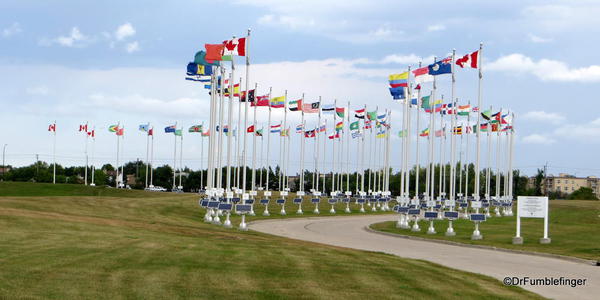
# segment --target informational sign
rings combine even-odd
[[[268,196],[267,197],[271,196],[271,191],[265,191],[264,194],[264,196]]]
[[[352,196],[352,192],[350,191],[346,191],[345,194],[347,196]]]
[[[312,195],[317,196],[321,196],[321,192],[317,191],[316,191],[312,193],[314,194]]]
[[[302,198],[294,198],[293,201],[294,202],[292,203],[299,204],[302,202]]]
[[[448,211],[444,212],[444,218],[451,220],[459,219],[458,218],[458,212],[451,211]]]
[[[319,203],[319,200],[321,199],[317,198],[312,198],[311,201],[313,203]]]
[[[260,202],[261,204],[266,205],[269,203],[269,199],[261,199]]]
[[[295,195],[300,196],[304,196],[305,195],[304,191],[299,191],[295,193],[297,194]]]
[[[281,205],[285,204],[285,200],[283,199],[278,199],[277,198],[276,203]]]
[[[523,196],[519,196],[517,206],[518,212],[518,216],[522,218],[545,218],[548,206],[548,197],[537,197]]]
[[[286,191],[281,191],[280,194],[280,196],[287,196],[288,194],[288,192]]]
[[[249,191],[249,194],[252,196],[257,196],[257,191]]]
[[[226,192],[226,198],[230,198],[229,199],[233,198],[233,192]]]
[[[471,201],[471,207],[474,208],[482,208],[482,202],[480,201]]]

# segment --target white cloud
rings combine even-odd
[[[87,46],[87,45],[94,40],[85,35],[80,31],[78,27],[72,27],[72,28],[69,34],[64,36],[61,36],[51,39],[44,38],[40,40],[40,44],[45,46],[49,46],[53,44],[57,44],[66,47],[74,47],[79,48]]]
[[[531,42],[536,43],[548,43],[553,41],[553,39],[551,38],[544,38],[533,34],[529,34],[529,38]]]
[[[523,118],[527,120],[539,121],[544,122],[549,122],[554,124],[558,124],[563,122],[565,121],[565,117],[558,113],[547,112],[543,111],[530,111],[523,115]]]
[[[433,60],[433,56],[422,57],[414,54],[405,55],[393,54],[391,55],[385,56],[380,62],[380,63],[385,64],[389,63],[406,64],[417,64],[420,62],[426,63],[427,62],[432,62]]]
[[[548,145],[552,144],[556,142],[557,141],[545,135],[537,134],[532,134],[522,138],[523,143],[530,144],[535,144]]]
[[[129,43],[125,46],[125,50],[129,53],[131,53],[136,52],[140,50],[140,47],[138,41],[134,41],[134,42]]]
[[[258,23],[264,25],[284,26],[294,30],[302,28],[305,29],[308,27],[314,27],[316,24],[316,20],[309,18],[304,18],[296,17],[288,15],[281,15],[277,16],[271,14],[265,15],[261,17],[257,20]]]
[[[17,22],[15,22],[10,25],[10,26],[3,29],[2,29],[1,33],[2,37],[7,38],[21,33],[22,31],[22,29],[19,23]]]
[[[441,24],[437,24],[435,25],[430,25],[427,27],[427,31],[432,32],[438,31],[442,31],[446,29],[447,28],[443,25]]]
[[[600,65],[591,65],[586,67],[574,68],[569,67],[565,62],[547,59],[542,59],[535,61],[531,58],[524,55],[516,53],[501,57],[496,60],[489,63],[485,68],[492,71],[498,71],[525,74],[531,74],[544,81],[582,82],[596,82],[600,81]]]
[[[130,37],[136,34],[136,30],[135,29],[131,24],[132,23],[126,23],[124,24],[119,26],[115,32],[114,35],[117,40],[122,40],[128,37]]]
[[[577,124],[567,124],[558,128],[554,130],[554,134],[562,138],[567,139],[576,140],[580,142],[592,143],[596,143],[600,142],[600,117],[587,123]]]

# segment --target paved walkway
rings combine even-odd
[[[546,277],[580,279],[586,279],[586,285],[577,287],[563,286],[543,286],[521,285],[521,287],[549,298],[558,299],[600,299],[600,267],[559,259],[485,249],[471,248],[402,238],[383,235],[366,231],[365,227],[373,223],[396,220],[397,216],[391,215],[371,216],[324,217],[271,220],[253,222],[248,226],[252,230],[296,239],[363,250],[383,252],[407,258],[422,259],[452,268],[487,275],[502,280],[506,277],[519,277],[542,278]]]

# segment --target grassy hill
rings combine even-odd
[[[266,299],[289,298],[346,298],[350,299],[381,298],[444,298],[449,299],[480,298],[507,299],[540,297],[517,287],[507,287],[497,280],[485,276],[454,270],[423,261],[403,259],[391,255],[353,250],[276,237],[254,232],[243,232],[203,223],[196,195],[113,190],[100,188],[96,191],[80,186],[48,186],[19,183],[2,183],[0,198],[0,298],[14,299],[19,298],[100,298],[104,299],[127,298],[195,298],[210,299],[235,298]]]
[[[110,187],[100,186],[96,187],[86,186],[79,184],[59,184],[41,183],[19,182],[0,182],[0,197],[9,196],[14,196],[18,197],[27,196],[95,196],[118,197],[143,197],[148,194],[139,190],[132,190],[118,189]]]

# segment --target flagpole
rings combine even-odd
[[[120,147],[119,143],[120,143],[118,134],[117,134],[116,134],[117,140],[117,149],[116,162],[116,166],[115,171],[116,169],[115,183],[115,187],[118,188],[119,188],[119,155]],[[118,133],[120,122],[118,122],[117,125],[117,133]]]
[[[316,152],[315,169],[316,183],[315,187],[315,191],[319,191],[319,168],[318,170],[319,154],[320,150],[319,145],[319,136],[321,125],[321,96],[319,96],[319,103],[318,120],[316,136],[315,135],[316,143]],[[315,213],[319,212],[318,211],[318,205],[316,205]],[[315,182],[314,179],[313,182]]]
[[[322,182],[322,190],[324,194],[326,190],[325,188],[326,180],[326,179],[324,171],[325,169],[325,161],[326,155],[325,157],[326,150],[327,132],[327,119],[325,119],[325,131],[323,137],[323,156],[322,160],[323,174],[324,174]]]
[[[153,126],[152,128],[152,134],[150,150],[151,150],[150,155],[150,183],[149,187],[154,187],[153,184],[153,149],[154,137]]]
[[[402,119],[406,119],[406,126],[402,131],[405,136],[406,145],[405,150],[404,161],[405,169],[404,167],[405,177],[405,184],[404,199],[406,200],[410,199],[410,170],[409,166],[410,152],[410,143],[411,115],[411,111],[410,103],[412,100],[412,89],[410,84],[411,72],[411,68],[412,67],[408,66],[407,94],[405,98],[405,113]]]
[[[468,199],[469,185],[469,165],[470,167],[469,158],[469,132],[467,132],[466,142],[465,165],[465,190],[464,199]],[[473,128],[470,124],[470,115],[471,111],[469,111],[468,115],[467,116],[467,128],[470,128],[469,131],[473,132],[472,128]],[[472,110],[470,106],[470,100],[469,103],[470,110]],[[477,113],[479,114],[479,110]]]
[[[457,117],[457,100],[455,97],[455,87],[456,79],[454,69],[455,71],[455,57],[456,51],[454,48],[452,52],[452,56],[451,69],[452,73],[451,84],[452,82],[451,91],[451,96],[452,106],[451,111],[453,114],[451,117],[451,157],[450,182],[449,199],[451,203],[450,207],[450,211],[453,211],[455,198],[456,188],[456,134],[455,129],[457,125],[456,121]],[[450,234],[450,225],[446,234]]]
[[[249,77],[250,79],[249,73],[250,65],[249,48],[249,44],[251,31],[250,27],[247,31],[246,44],[246,77],[245,88],[246,92],[245,96],[246,96],[244,107],[245,105],[244,112],[244,130],[246,130],[247,126],[248,111],[249,89]],[[247,140],[246,133],[244,133],[243,148],[242,167],[243,165],[242,185],[242,189],[244,193],[246,190],[246,182],[247,168],[246,164],[247,146]],[[252,190],[254,190],[254,178],[252,184]],[[253,130],[256,131],[256,125]],[[255,131],[253,134],[255,135]],[[254,164],[253,167],[254,170]]]
[[[149,149],[149,136],[147,133],[146,146],[146,158],[145,162],[146,166],[145,179],[145,188],[148,188],[148,167]],[[148,125],[148,129],[146,130],[149,130],[149,122]],[[93,172],[92,175],[93,177]]]
[[[479,111],[477,114],[477,129],[476,136],[477,140],[476,153],[475,174],[475,178],[474,197],[475,201],[480,201],[480,160],[481,144],[480,140],[481,122],[481,114]],[[478,109],[481,110],[482,104],[482,49],[483,43],[480,43],[480,47],[478,55],[479,78],[478,89]],[[475,230],[478,232],[474,232],[474,236],[479,236],[478,230]],[[479,213],[479,209],[476,207],[476,213]]]
[[[417,91],[417,103],[416,112],[417,116],[416,127],[416,157],[415,162],[416,160],[415,173],[415,201],[418,201],[419,197],[419,180],[420,166],[419,151],[420,139],[419,141],[420,133],[420,120],[421,98],[421,92],[422,86]],[[421,62],[419,62],[419,68],[421,68]]]
[[[53,184],[56,184],[56,154],[55,156],[56,150],[56,120],[54,121],[53,134]],[[4,165],[3,166],[4,168]]]
[[[335,143],[337,131],[336,117],[336,113],[335,110],[337,107],[337,99],[335,99],[334,102],[333,126],[334,128],[333,132],[332,147],[332,162],[331,177],[332,181],[331,186],[331,192],[335,192],[335,166],[336,160]]]
[[[271,123],[271,109],[272,111],[271,105],[272,87],[270,87],[269,90],[269,95],[268,106],[269,110],[268,115],[268,134],[267,143],[266,164],[266,191],[269,191],[270,189],[269,174],[270,176],[270,163],[269,159],[270,159],[269,153],[270,149]]]
[[[286,135],[288,136],[284,137],[284,141],[288,140],[287,141],[287,145],[286,150],[285,148],[287,158],[286,159],[285,166],[284,189],[287,188],[289,189],[289,171],[290,149],[289,151],[291,141],[290,130],[289,126],[287,129]]]
[[[497,130],[496,139],[496,173],[496,177],[495,184],[496,182],[495,200],[499,202],[500,196],[500,192],[501,178],[500,174],[501,170],[500,165],[500,159],[501,141],[500,132],[501,132],[500,128],[501,124],[501,120]],[[497,205],[496,205],[495,209],[495,213],[497,217],[501,216],[500,212]],[[499,113],[502,121],[501,113],[502,115],[502,109],[500,109]],[[505,179],[506,177],[509,174],[505,174]],[[506,196],[506,191],[505,194]]]
[[[286,151],[286,143],[285,136],[281,136],[281,132],[280,134],[280,141],[282,137],[283,138],[282,143],[283,141],[283,154],[282,159],[281,161],[284,168],[280,170],[280,177],[282,181],[282,189],[280,191],[285,189],[286,186],[285,181],[287,174]],[[287,101],[287,90],[285,90],[284,93],[284,122],[282,130],[286,130],[287,128],[287,112],[288,108]]]
[[[245,140],[247,126],[246,128],[246,122],[245,120],[243,130],[241,130],[241,109],[242,111],[241,95],[238,94],[238,125],[237,127],[238,129],[235,135],[236,154],[235,159],[235,186],[237,189],[241,189],[240,180],[240,170],[241,172],[240,165],[240,135],[243,134]],[[231,94],[234,94],[235,86],[234,84]],[[240,86],[242,81],[242,77],[240,77]]]
[[[364,149],[366,129],[364,128],[365,126],[366,109],[366,105],[364,105],[363,112],[363,131],[361,134],[362,143],[361,148],[361,160],[360,164],[361,168],[361,192],[365,193],[364,192],[365,190],[364,187],[365,172],[364,163]]]
[[[91,165],[92,163],[91,169],[92,173],[91,180],[91,184],[89,185],[95,186],[95,180],[94,182],[95,176],[95,168],[94,164],[95,148],[95,127],[94,125],[92,132],[92,148]]]
[[[304,103],[304,93],[302,94],[301,103],[296,105],[301,109],[301,120],[302,128],[301,134],[302,134],[301,138],[302,140],[301,144],[300,171],[300,182],[299,191],[304,192],[304,160],[305,142],[306,138],[305,135],[305,127],[306,129],[305,123],[305,119],[303,107]],[[300,208],[299,211],[301,211]]]
[[[508,197],[507,201],[513,202],[513,171],[514,149],[514,144],[515,122],[515,116],[512,112],[511,129],[509,135],[509,142],[508,171],[509,169],[508,176],[508,182],[509,180],[508,189]],[[512,208],[507,210],[509,216],[512,216]]]
[[[126,174],[124,172],[124,167],[125,163],[124,162],[121,166],[121,173],[122,181],[125,181],[126,183]],[[123,154],[124,156],[124,135],[121,135],[121,138],[123,141],[121,145],[121,151]],[[123,183],[123,188],[127,187],[125,186],[127,185]],[[124,132],[124,128],[123,126],[123,130]]]
[[[178,189],[183,189],[182,182],[183,163],[182,157],[183,151],[183,133],[180,137],[180,156],[179,175],[179,184]]]
[[[176,172],[177,168],[176,161],[177,139],[177,137],[175,133],[177,129],[177,122],[175,122],[174,142],[174,155],[173,174],[173,181],[172,190],[175,190],[176,186]]]
[[[219,125],[218,144],[218,148],[215,144],[215,151],[217,154],[218,159],[217,160],[217,185],[221,192],[223,190],[222,179],[222,153],[221,149],[223,149],[223,137],[222,133],[224,133],[223,119],[224,115],[224,83],[220,85],[219,102]],[[223,79],[225,76],[225,71],[223,67],[221,67],[221,74]]]
[[[204,173],[203,170],[203,161],[204,155],[203,157],[204,147],[204,122],[202,122],[201,129],[201,145],[200,164],[200,191],[205,189],[203,178]]]
[[[264,188],[263,185],[263,178],[264,160],[264,155],[263,157],[264,152],[263,148],[264,144],[264,129],[263,132],[261,136],[261,141],[260,160],[260,173],[259,177],[260,177],[259,187]],[[261,129],[263,129],[262,127]],[[269,133],[268,131],[267,133]],[[268,172],[267,173],[268,175]]]
[[[208,196],[212,196],[214,184],[213,183],[214,174],[213,165],[213,155],[214,151],[213,146],[214,142],[213,141],[214,135],[216,134],[215,125],[216,120],[215,116],[216,104],[216,84],[218,80],[217,76],[213,73],[211,76],[210,97],[210,112],[208,130],[207,168],[206,192]],[[152,175],[151,177],[151,187],[152,185]],[[151,171],[152,173],[152,166]],[[152,139],[153,142],[153,136]]]
[[[348,101],[348,103],[346,111],[347,123],[348,129],[346,138],[347,142],[346,161],[346,171],[347,175],[346,186],[346,192],[351,192],[350,185],[349,186],[350,178],[350,144],[351,140],[350,125],[350,101]]]
[[[88,136],[87,129],[88,123],[86,120],[85,131],[85,150],[84,154],[85,154],[85,166],[84,177],[85,175],[84,183],[87,187],[88,183]]]
[[[230,78],[229,83],[229,97],[228,112],[227,127],[228,125],[227,132],[227,151],[226,184],[226,191],[231,192],[231,179],[232,181],[231,174],[231,151],[232,149],[231,145],[233,136],[234,138],[232,121],[233,115],[233,97],[234,91],[233,93],[234,83],[233,85],[235,67],[234,64],[234,60],[232,57],[231,64],[231,72],[229,78]]]
[[[492,146],[491,133],[493,128],[492,127],[492,123],[488,121],[487,130],[487,162],[486,177],[485,198],[487,201],[490,197],[491,175],[491,152]],[[485,208],[486,216],[489,216],[489,207]],[[492,106],[490,106],[490,111],[493,111]]]
[[[443,114],[440,114],[440,129],[441,133],[440,138],[439,168],[440,166],[439,178],[438,195],[438,199],[441,200],[442,199],[443,187],[444,177],[443,179],[444,171],[444,164],[443,166],[445,150],[444,147],[444,135],[445,135]],[[443,102],[443,98],[442,96],[442,100]]]
[[[253,147],[252,154],[253,152],[252,161],[252,170],[251,191],[256,191],[256,136],[257,132],[256,115],[257,107],[258,106],[254,105],[253,114],[253,122],[252,124],[254,132],[253,133]],[[255,83],[254,96],[254,101],[256,101],[257,89],[257,83]],[[249,91],[247,91],[246,94],[246,102],[250,101],[249,100]],[[261,146],[261,156],[262,154],[262,144]],[[245,181],[245,174],[244,176],[244,183]],[[244,167],[244,171],[245,169],[247,167]]]
[[[434,201],[434,174],[435,172],[433,163],[434,156],[433,152],[435,131],[435,102],[436,80],[436,76],[434,76],[433,87],[429,101],[430,105],[429,104],[430,114],[430,123],[428,137],[429,135],[429,163],[428,161],[429,183],[428,200]],[[434,63],[436,60],[434,57]]]

